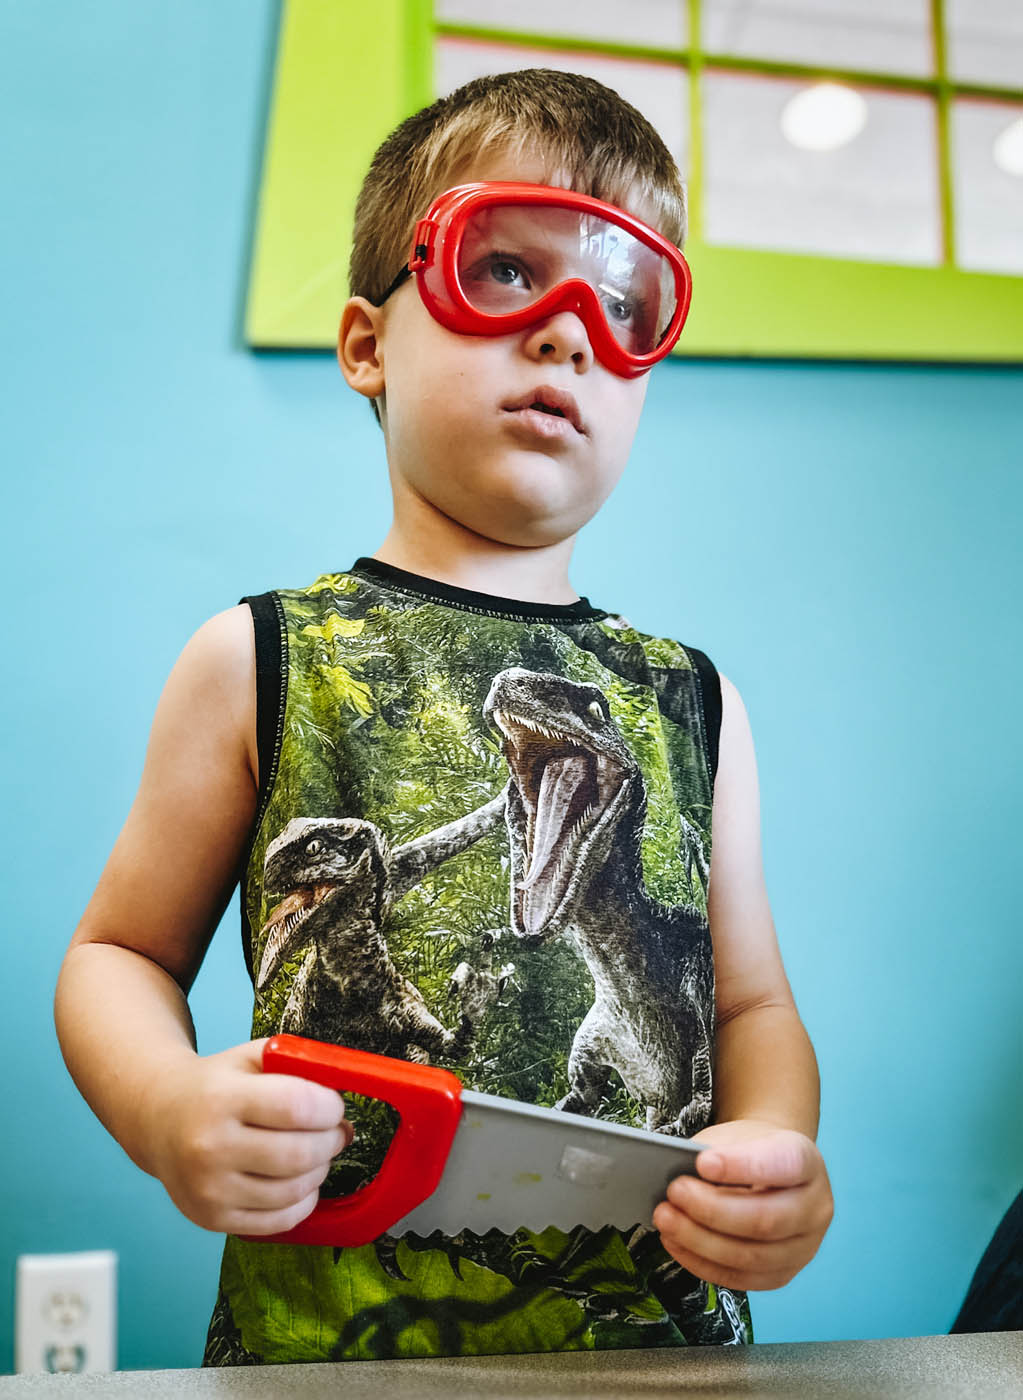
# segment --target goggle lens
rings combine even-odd
[[[551,206],[491,204],[475,209],[466,220],[458,251],[457,271],[461,290],[473,309],[492,316],[512,314],[535,303],[554,288],[570,280],[581,279],[593,289],[608,326],[617,342],[631,355],[647,355],[658,348],[678,306],[675,272],[667,257],[617,225],[593,213]]]

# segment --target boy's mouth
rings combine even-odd
[[[504,410],[510,412],[533,411],[550,417],[565,419],[580,433],[585,433],[577,402],[569,392],[548,386],[540,386],[529,391],[514,401],[502,405]]]

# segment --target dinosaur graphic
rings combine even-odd
[[[504,992],[515,971],[515,963],[507,962],[495,967],[498,943],[502,929],[485,930],[479,938],[475,962],[461,961],[451,974],[448,990],[449,997],[458,997],[462,1011],[478,1023],[491,1006]]]
[[[271,911],[261,931],[263,952],[256,978],[256,994],[264,994],[284,962],[306,950],[280,1022],[280,1029],[332,1042],[356,1045],[367,1051],[422,1062],[437,1054],[458,1058],[469,1044],[476,1020],[463,1006],[457,1029],[449,1030],[430,1012],[419,989],[395,968],[381,930],[391,905],[437,865],[469,846],[500,822],[505,804],[505,791],[466,816],[393,850],[376,824],[357,818],[293,818],[267,847],[264,866],[264,889],[288,893]]]
[[[594,1113],[615,1069],[630,1095],[645,1105],[647,1128],[686,1135],[709,1121],[711,1102],[711,1020],[713,1013],[713,964],[707,920],[694,905],[666,906],[647,894],[642,876],[641,845],[646,813],[646,791],[641,771],[611,715],[606,697],[597,686],[514,667],[495,675],[483,712],[498,731],[510,772],[506,811],[511,863],[511,924],[514,934],[536,945],[559,935],[572,942],[585,961],[594,982],[594,1002],[574,1036],[568,1063],[570,1090],[557,1106],[573,1112]]]

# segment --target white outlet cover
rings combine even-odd
[[[108,1372],[116,1369],[116,1282],[117,1254],[112,1251],[89,1251],[75,1253],[19,1256],[17,1263],[15,1309],[15,1372]]]

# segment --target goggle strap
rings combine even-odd
[[[426,265],[435,227],[432,221],[422,219],[417,226],[415,241],[409,263],[400,270],[377,304],[382,305],[413,273]]]
[[[377,303],[378,306],[383,305],[386,301],[411,275],[410,267],[406,264],[398,273]]]
[[[430,219],[422,219],[417,224],[414,238],[413,253],[409,263],[410,271],[415,271],[425,266],[428,260],[429,251],[433,244],[437,227],[435,222]]]

